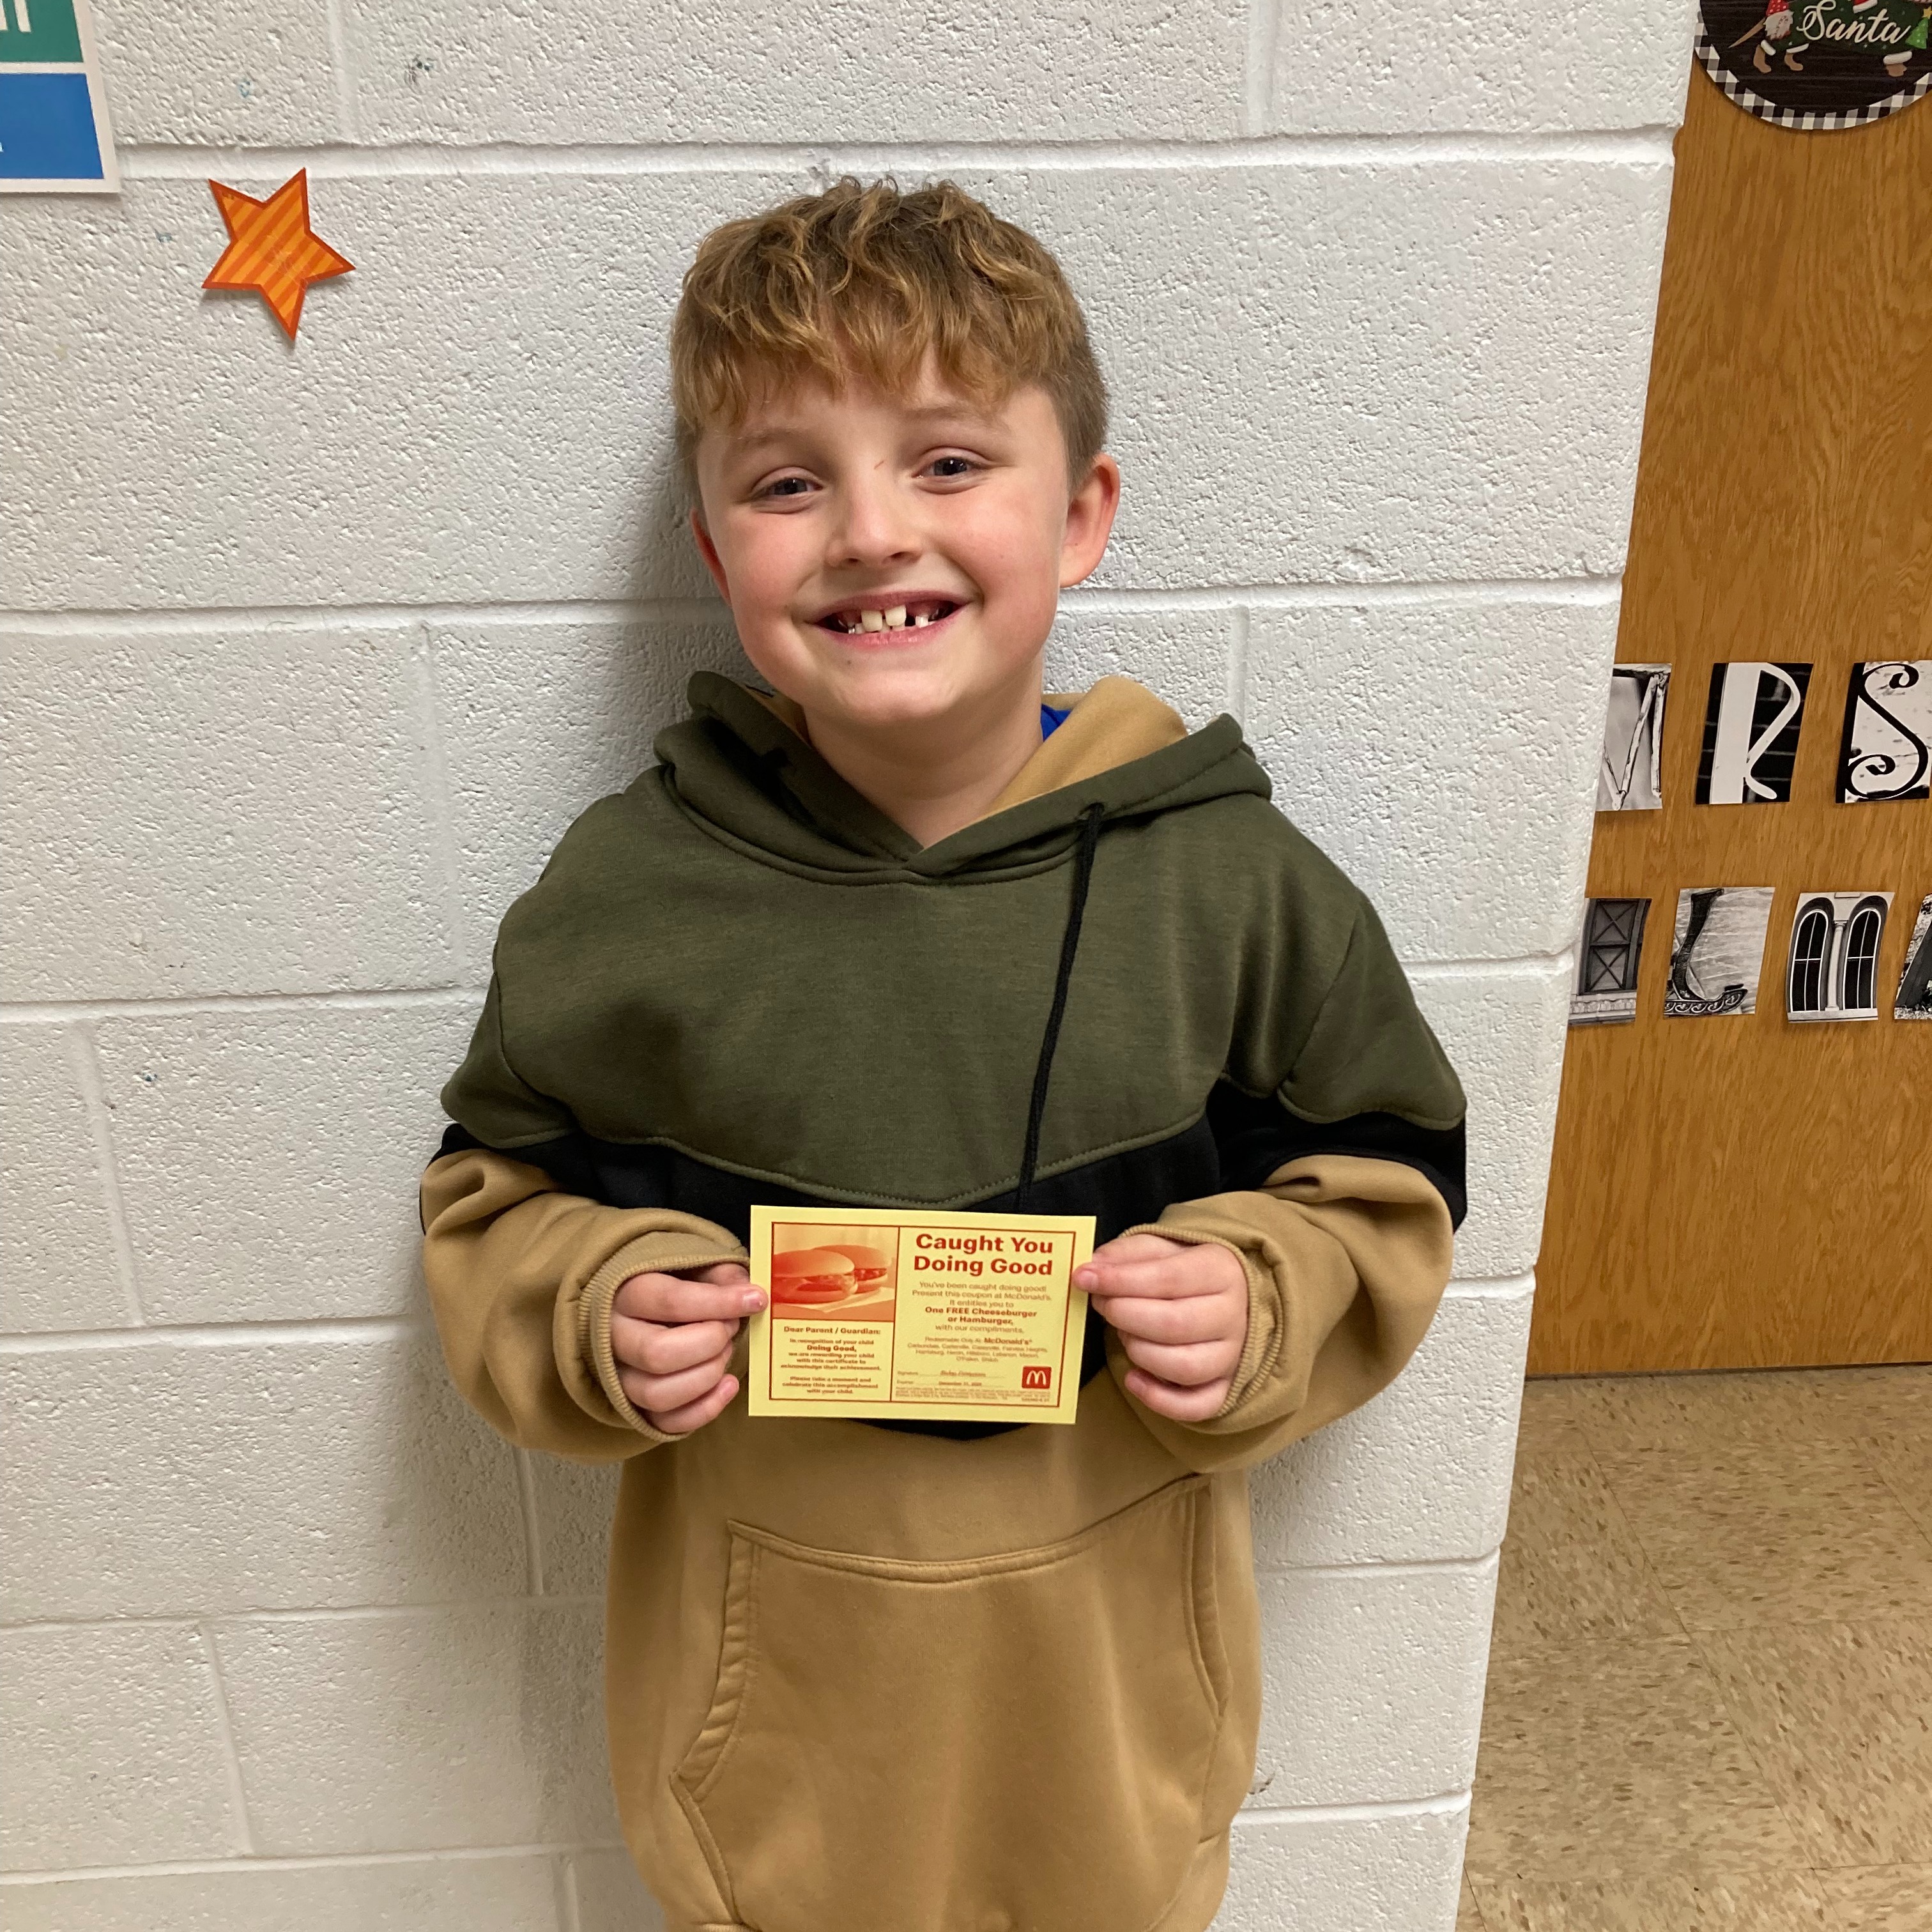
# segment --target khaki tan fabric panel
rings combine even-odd
[[[1891,1010],[1916,909],[1932,886],[1932,802],[1836,802],[1841,719],[1856,662],[1932,658],[1932,107],[1832,135],[1797,134],[1750,118],[1694,71],[1677,164],[1618,652],[1620,662],[1671,664],[1660,809],[1598,814],[1589,894],[1650,900],[1634,1022],[1570,1030],[1530,1354],[1532,1373],[1901,1361],[1932,1358],[1932,1023],[1894,1020]],[[1706,806],[1694,802],[1712,664],[1736,659],[1813,665],[1788,803]],[[1775,887],[1754,1013],[1666,1018],[1662,1011],[1678,892],[1715,885]],[[1800,893],[1891,892],[1878,970],[1877,1020],[1794,1024],[1786,1017],[1786,968]]]

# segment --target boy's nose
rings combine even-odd
[[[873,565],[898,560],[917,554],[921,546],[915,524],[898,491],[890,480],[862,478],[842,487],[840,499],[842,513],[834,527],[829,561],[835,565]]]

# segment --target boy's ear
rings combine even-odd
[[[1070,500],[1064,537],[1059,581],[1062,589],[1081,582],[1096,568],[1104,554],[1118,509],[1120,490],[1120,474],[1118,462],[1103,452],[1095,457],[1087,475]]]
[[[694,506],[689,511],[689,524],[699,553],[724,602],[729,607],[730,598],[725,571],[715,544],[704,521],[701,508]]]

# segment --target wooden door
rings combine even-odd
[[[1856,662],[1932,658],[1932,101],[1856,131],[1804,134],[1766,124],[1738,110],[1694,70],[1676,164],[1617,658],[1673,666],[1662,742],[1662,808],[1598,812],[1588,893],[1650,902],[1634,1022],[1570,1029],[1530,1354],[1532,1373],[1882,1362],[1932,1358],[1932,1021],[1894,1019],[1891,1009],[1917,906],[1932,888],[1932,802],[1835,802],[1843,706]],[[1702,806],[1694,802],[1712,664],[1738,659],[1813,665],[1787,803]],[[1774,886],[1755,1013],[1666,1018],[1662,1011],[1679,890],[1711,886]],[[1892,892],[1878,966],[1876,1020],[1796,1024],[1786,1018],[1786,968],[1799,893],[1822,890]]]

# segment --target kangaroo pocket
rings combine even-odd
[[[1214,1516],[1204,1480],[1188,1478],[1062,1542],[952,1562],[874,1558],[813,1549],[734,1523],[718,1685],[704,1727],[674,1776],[680,1798],[739,1922],[758,1932],[1132,1932],[1154,1923],[1180,1884],[1202,1834],[1200,1804],[1228,1684],[1214,1611]]]

